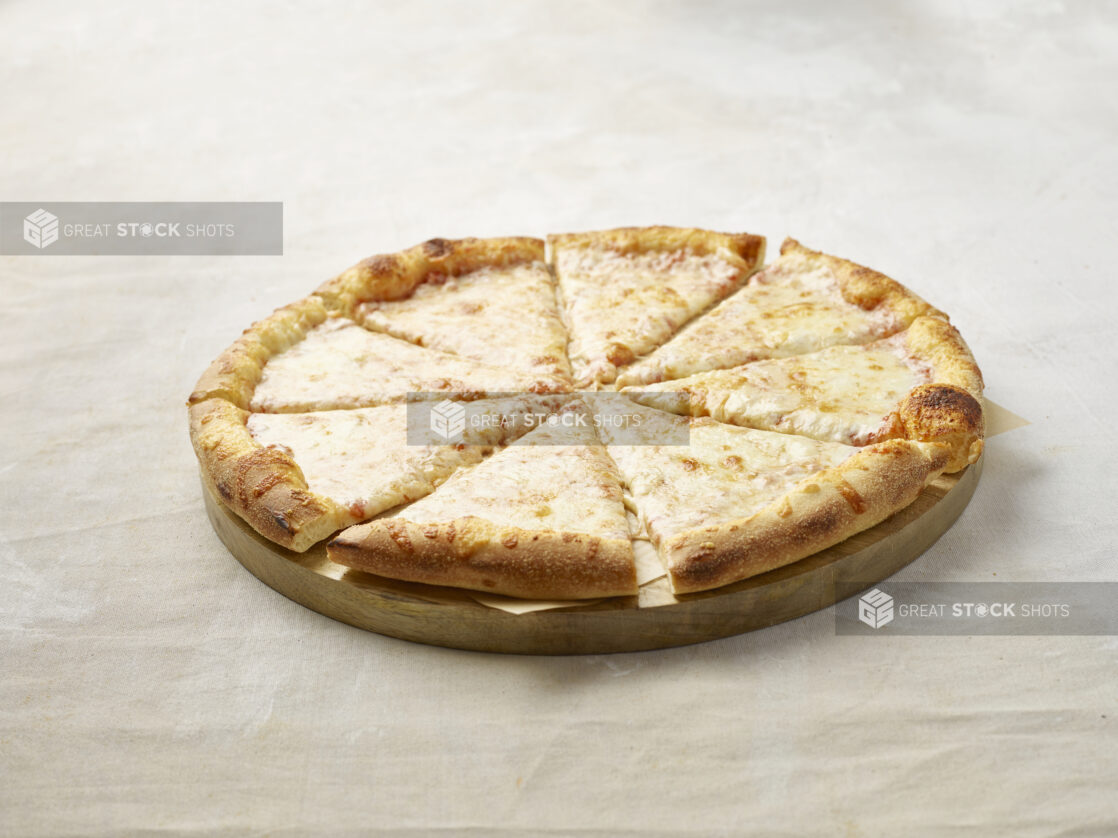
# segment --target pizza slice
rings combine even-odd
[[[725,234],[685,228],[649,227],[549,236],[551,263],[558,279],[564,320],[569,332],[568,350],[576,386],[587,388],[612,383],[619,369],[664,343],[683,325],[735,291],[762,263],[765,239],[747,234]]]
[[[791,238],[783,241],[780,258],[751,279],[746,286],[647,357],[627,368],[618,379],[619,385],[630,386],[680,378],[707,370],[732,367],[761,359],[787,357],[816,351],[833,345],[867,343],[906,329],[917,316],[947,317],[891,278],[846,260],[807,249]]]
[[[365,327],[404,339],[418,345],[459,355],[494,366],[540,375],[570,377],[566,351],[567,336],[559,316],[554,280],[544,261],[544,241],[531,238],[434,240],[418,247],[421,258],[412,269],[413,286],[403,298],[359,300],[385,288],[384,276],[390,273],[395,262],[371,260],[359,274],[365,292],[354,296],[350,306],[340,306]],[[319,290],[330,297],[332,285]]]
[[[299,553],[340,529],[430,493],[457,468],[479,461],[497,445],[510,441],[526,430],[516,417],[541,409],[541,400],[520,398],[470,403],[472,414],[490,420],[476,423],[469,445],[409,445],[407,405],[397,404],[349,410],[280,414],[250,413],[222,398],[212,398],[190,406],[191,438],[202,467],[203,478],[214,494],[265,537]]]
[[[225,398],[237,406],[257,412],[301,412],[373,406],[406,401],[410,394],[458,393],[461,397],[476,398],[505,393],[555,393],[569,390],[569,384],[561,377],[486,365],[472,359],[424,348],[383,333],[369,331],[346,317],[330,314],[321,299],[314,296],[282,309],[250,329],[209,367],[190,398],[192,404],[214,397]]]
[[[636,571],[619,474],[600,443],[584,405],[577,404],[559,415],[582,424],[543,425],[471,469],[460,471],[432,494],[397,513],[344,531],[327,546],[330,559],[349,567],[396,579],[465,588],[529,598],[584,599],[637,593]]]
[[[798,434],[821,440],[860,446],[895,438],[942,443],[952,451],[948,471],[956,471],[977,460],[983,448],[982,376],[967,345],[955,327],[937,317],[920,317],[904,332],[867,344],[834,346],[814,353],[751,363],[725,370],[716,370],[661,384],[624,388],[620,391],[642,404],[676,413],[710,417],[740,426]]]
[[[941,474],[949,455],[942,446],[896,439],[863,448],[717,423],[709,418],[690,419],[690,445],[658,445],[652,432],[639,445],[628,435],[602,434],[607,440],[621,439],[624,444],[609,443],[608,449],[626,483],[637,514],[668,571],[673,591],[684,594],[718,587],[797,561],[874,525],[912,502],[928,482]]]

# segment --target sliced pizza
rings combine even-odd
[[[548,376],[570,377],[570,368],[566,354],[567,337],[559,315],[554,281],[544,261],[544,242],[537,239],[522,239],[520,245],[524,261],[493,265],[481,258],[457,267],[461,273],[431,265],[410,295],[400,300],[370,301],[357,304],[353,317],[367,328],[383,332],[422,346],[471,358],[492,366]]]
[[[531,598],[583,599],[636,593],[636,571],[620,479],[615,466],[601,445],[584,406],[578,405],[558,415],[581,423],[543,425],[471,469],[459,471],[436,491],[391,517],[384,517],[343,531],[327,546],[330,559],[343,565],[392,578]]]
[[[188,400],[189,406],[213,398],[222,398],[241,408],[248,408],[254,391],[261,379],[264,367],[273,357],[286,351],[303,340],[309,332],[325,323],[331,314],[319,297],[312,295],[274,311],[271,315],[255,323],[213,361],[201,376]]]
[[[474,360],[430,349],[381,333],[367,330],[346,317],[329,314],[320,299],[313,296],[258,323],[220,357],[203,376],[191,398],[192,403],[219,396],[249,410],[267,412],[301,412],[374,406],[405,401],[411,397],[453,392],[464,398],[477,398],[506,393],[557,393],[570,389],[566,378],[486,365]]]
[[[367,408],[303,413],[250,413],[222,398],[212,398],[190,406],[191,436],[207,486],[263,536],[300,553],[340,529],[426,495],[460,466],[477,462],[499,444],[509,441],[526,430],[518,418],[529,410],[540,411],[541,400],[517,398],[470,404],[473,415],[490,419],[476,424],[470,438],[477,444],[441,445],[409,444],[407,405],[397,404]]]
[[[569,333],[568,351],[576,386],[588,389],[613,382],[619,369],[667,341],[679,328],[738,289],[762,264],[765,239],[747,234],[724,234],[687,228],[649,227],[549,236],[551,263],[558,280],[564,321]]]
[[[786,240],[778,262],[759,274],[764,238],[655,226],[551,237],[547,264],[538,238],[434,240],[398,253],[369,258],[245,331],[203,374],[189,400],[191,435],[205,482],[216,496],[268,539],[298,552],[331,538],[327,555],[343,565],[388,577],[532,598],[583,599],[635,594],[638,577],[632,539],[651,539],[678,594],[707,590],[799,560],[873,525],[910,503],[935,476],[978,460],[983,443],[982,377],[965,343],[944,315],[887,276]],[[574,386],[607,392],[575,397]]]
[[[904,332],[869,344],[839,345],[809,354],[751,363],[729,369],[706,372],[677,380],[621,390],[637,402],[675,413],[704,416],[741,426],[798,434],[816,439],[860,446],[895,438],[947,444],[952,453],[948,471],[956,471],[977,460],[983,448],[982,376],[967,345],[955,327],[937,317],[920,317]]]
[[[807,249],[791,238],[782,244],[780,258],[751,279],[746,286],[654,352],[622,372],[617,382],[624,387],[686,377],[707,370],[732,367],[761,359],[787,357],[816,351],[834,345],[867,343],[906,329],[917,316],[946,316],[888,276],[846,260]]]
[[[874,525],[913,501],[926,484],[943,472],[949,452],[940,445],[893,440],[862,448],[722,424],[708,418],[691,419],[689,445],[658,445],[655,431],[637,444],[630,434],[603,433],[612,443],[607,447],[626,482],[635,511],[666,566],[674,592],[689,593],[718,587],[797,561]]]
[[[498,238],[469,238],[454,240],[435,238],[413,247],[394,253],[376,255],[363,260],[320,286],[315,292],[331,311],[352,316],[363,303],[406,299],[426,282],[440,282],[442,278],[459,277],[484,268],[498,269],[535,262],[541,259],[541,240],[528,237],[502,237]]]

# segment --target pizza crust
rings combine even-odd
[[[592,232],[548,235],[550,266],[557,279],[563,318],[569,334],[568,350],[576,387],[599,389],[612,383],[621,369],[669,340],[678,329],[735,291],[762,265],[766,239],[749,234],[725,234],[691,228],[658,227],[634,227]],[[639,265],[640,259],[650,257],[653,264]]]
[[[315,293],[331,311],[354,317],[360,303],[398,300],[409,296],[421,283],[464,274],[486,267],[501,267],[544,260],[544,241],[528,237],[485,238],[469,238],[454,240],[436,238],[397,253],[376,255],[365,259],[319,287]]]
[[[952,325],[938,317],[920,317],[904,332],[870,344],[832,346],[815,353],[753,362],[729,369],[714,370],[663,383],[622,388],[621,393],[639,403],[676,414],[702,416],[743,427],[797,434],[824,441],[861,445],[897,438],[944,444],[953,452],[947,470],[952,473],[977,460],[983,448],[982,376],[964,340]]]
[[[212,398],[222,398],[242,409],[248,409],[253,393],[262,376],[263,368],[272,357],[285,351],[304,339],[307,333],[327,320],[330,314],[321,298],[311,295],[304,299],[278,309],[268,317],[254,324],[214,360],[198,381],[187,402],[192,406]]]
[[[980,370],[968,346],[957,329],[945,319],[938,317],[920,317],[913,321],[912,325],[898,337],[908,354],[931,368],[934,383],[952,386],[964,390],[979,399],[982,395],[984,384]]]
[[[793,256],[827,266],[837,281],[842,295],[848,302],[868,311],[883,308],[891,312],[896,319],[906,325],[921,316],[932,316],[947,319],[947,315],[929,304],[902,284],[877,271],[842,258],[806,248],[795,239],[786,238],[781,246],[781,256]]]
[[[401,510],[396,516],[378,519],[342,532],[328,547],[328,555],[337,563],[390,577],[532,598],[576,599],[636,593],[636,573],[620,474],[600,441],[585,403],[575,398],[553,417],[557,421],[541,423],[513,445],[470,469],[459,471],[435,493]]]
[[[982,403],[972,395],[959,387],[940,384],[927,384],[916,387],[902,402],[898,410],[906,438],[923,442],[935,442],[944,445],[951,454],[945,470],[950,473],[958,471],[977,461],[984,450],[985,419]]]
[[[261,447],[253,438],[246,425],[249,413],[224,398],[212,398],[191,405],[189,409],[191,439],[200,462],[204,483],[225,503],[262,535],[283,547],[301,552],[355,521],[346,510],[331,500],[310,490],[302,471],[291,456],[279,447]]]
[[[525,529],[500,525],[478,517],[467,517],[444,523],[419,524],[398,518],[379,520],[377,526],[344,532],[328,545],[328,556],[339,564],[396,579],[471,589],[526,598],[553,599],[581,599],[635,594],[638,588],[630,539],[607,539],[587,534]]]
[[[902,336],[903,345],[911,356],[926,364],[932,371],[932,380],[913,389],[899,405],[898,414],[907,439],[923,442],[937,442],[946,446],[952,454],[945,471],[955,472],[978,460],[984,448],[985,421],[982,397],[984,384],[980,370],[970,350],[958,330],[944,319],[931,317],[918,318]]]
[[[625,227],[599,231],[548,235],[547,241],[551,249],[553,263],[555,250],[559,248],[600,248],[613,250],[621,254],[644,253],[658,251],[688,250],[701,255],[724,255],[742,261],[745,266],[758,267],[763,262],[766,241],[764,237],[744,233],[736,234],[722,233],[693,228],[681,228],[665,226]]]
[[[719,587],[795,562],[839,542],[878,523],[913,502],[927,484],[941,473],[949,461],[949,452],[942,446],[892,440],[864,448],[841,464],[812,475],[782,497],[749,518],[688,530],[665,539],[659,547],[668,567],[671,584],[675,593],[691,593]]]

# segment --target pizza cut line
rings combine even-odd
[[[919,316],[947,317],[894,280],[872,269],[804,247],[792,238],[782,244],[780,258],[752,278],[747,285],[695,324],[628,368],[618,377],[621,385],[647,384],[684,377],[708,370],[731,367],[762,359],[801,355],[835,345],[864,343],[902,331]]]
[[[355,320],[367,328],[410,341],[416,345],[455,354],[496,367],[503,367],[543,376],[569,378],[570,370],[566,352],[567,336],[558,311],[554,277],[545,263],[545,243],[537,238],[520,237],[502,239],[451,241],[435,239],[399,254],[373,257],[317,289],[328,307]],[[494,334],[494,324],[500,324],[501,334]]]
[[[328,545],[328,557],[342,565],[409,581],[445,584],[529,598],[591,598],[637,594],[636,569],[620,475],[590,422],[579,425],[540,425],[519,441],[471,467],[460,469],[436,492],[407,507],[396,516],[375,520],[343,532]],[[587,407],[576,399],[559,412],[589,413]]]
[[[911,503],[929,482],[979,459],[984,435],[981,373],[963,339],[944,314],[884,274],[785,240],[779,258],[765,268],[763,237],[654,226],[552,236],[430,241],[407,250],[365,260],[246,330],[202,375],[188,401],[191,436],[207,488],[265,538],[299,553],[326,541],[328,558],[349,568],[397,579],[531,598],[584,599],[635,594],[634,536],[652,540],[677,594],[710,590],[797,561],[874,525]],[[468,440],[409,444],[409,404],[418,399],[467,403],[484,428]],[[637,416],[639,431],[593,422],[592,396]],[[669,442],[682,430],[686,444]]]
[[[501,418],[518,416],[535,406],[526,399],[495,399],[473,404],[474,410],[490,413],[495,421],[483,423],[471,445],[408,445],[406,404],[396,404],[340,410],[272,414],[246,411],[217,396],[192,404],[189,409],[191,434],[207,487],[262,535],[287,548],[302,552],[340,530],[394,507],[424,497],[461,466],[477,462],[499,445],[515,438],[524,427]]]
[[[748,234],[725,234],[695,229],[652,227],[549,236],[552,268],[557,276],[565,320],[570,333],[568,349],[577,387],[594,388],[612,383],[622,367],[657,348],[682,326],[736,290],[759,268],[764,256],[765,239]]]
[[[723,424],[706,417],[690,420],[690,445],[656,446],[654,437],[634,445],[625,437],[620,444],[607,435],[608,449],[629,487],[635,511],[665,565],[675,593],[690,593],[718,587],[803,559],[881,521],[916,498],[925,485],[944,471],[950,454],[943,446],[899,439],[863,448]]]
[[[817,439],[863,446],[895,438],[942,443],[951,451],[950,469],[957,470],[977,458],[983,445],[984,423],[980,402],[983,384],[980,372],[957,329],[939,317],[919,317],[903,332],[867,344],[839,344],[811,353],[755,362],[727,369],[699,373],[682,379],[620,390],[642,404],[677,413],[702,416],[745,427],[797,434]]]

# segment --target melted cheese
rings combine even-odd
[[[791,358],[756,362],[732,369],[702,373],[685,379],[629,390],[634,400],[660,409],[712,418],[742,426],[799,434],[815,439],[863,445],[898,435],[895,413],[900,402],[914,387],[930,379],[930,370],[902,354],[899,336],[865,346],[836,346],[816,353]]]
[[[688,529],[748,518],[787,493],[801,480],[824,469],[838,465],[858,451],[854,447],[781,434],[723,425],[708,419],[691,420],[690,445],[609,445],[609,450],[629,488],[636,513],[655,544]]]
[[[407,446],[406,405],[390,405],[363,409],[299,414],[252,414],[247,421],[248,430],[260,445],[279,447],[289,452],[302,471],[310,489],[348,509],[359,520],[409,500],[425,495],[460,465],[480,459],[483,449],[469,446],[460,451],[450,446]]]
[[[476,393],[517,392],[565,387],[561,380],[484,365],[472,360],[416,346],[406,341],[368,330],[346,319],[338,318],[329,320],[307,333],[305,339],[273,358],[266,364],[251,401],[251,410],[274,412],[310,411],[381,405],[405,400],[408,393],[453,391]]]
[[[749,284],[641,362],[620,375],[619,384],[632,385],[681,378],[702,371],[735,366],[760,359],[787,357],[817,351],[836,344],[863,344],[893,333],[905,326],[885,308],[868,311],[846,301],[834,277],[826,267],[808,265],[798,258],[786,257],[753,278]]]
[[[366,327],[387,333],[422,346],[449,352],[499,367],[545,374],[570,375],[566,356],[566,335],[559,316],[553,283],[544,263],[537,262],[500,268],[489,267],[437,283],[428,282],[418,286],[409,298],[396,301],[366,303],[359,307],[358,317]]]
[[[256,442],[265,447],[274,446],[287,451],[302,471],[310,489],[349,509],[356,520],[362,520],[390,508],[426,495],[458,468],[479,461],[491,447],[517,434],[516,426],[496,421],[501,417],[523,413],[532,403],[519,398],[488,402],[474,402],[470,412],[491,415],[494,420],[482,423],[476,433],[477,445],[409,445],[407,431],[407,406],[400,404],[366,408],[293,414],[250,414],[246,426]]]
[[[740,267],[716,255],[699,255],[689,251],[637,253],[623,254],[606,248],[558,248],[556,255],[556,265],[570,337],[568,349],[577,387],[612,382],[618,368],[660,345],[689,320],[736,289],[746,277]]]
[[[589,424],[581,429],[541,427],[473,468],[459,472],[437,491],[400,512],[400,517],[416,523],[444,523],[471,515],[502,526],[534,530],[585,533],[611,539],[628,540],[629,532],[619,475]]]

